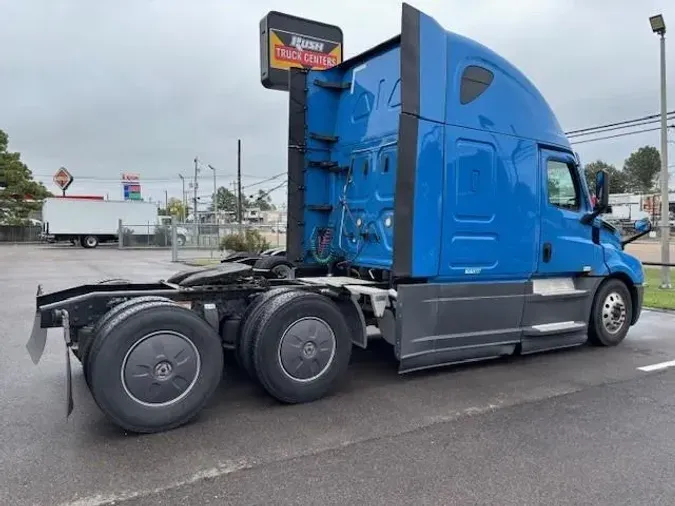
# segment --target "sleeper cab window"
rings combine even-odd
[[[547,167],[548,189],[548,203],[559,208],[574,210],[579,209],[579,192],[573,172],[573,168],[566,162],[555,160],[547,160]]]
[[[461,77],[460,92],[460,102],[463,106],[473,101],[483,94],[491,84],[494,78],[494,74],[489,70],[483,67],[475,65],[470,65],[465,68]]]

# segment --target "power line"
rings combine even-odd
[[[283,182],[269,190],[255,197],[254,201],[257,202],[267,197],[271,193],[287,184],[287,181],[283,181]]]
[[[75,176],[75,180],[118,183],[122,184],[121,178],[104,177],[94,176]],[[143,178],[141,177],[139,182],[142,184],[145,183],[156,183],[179,182],[181,179],[173,178]],[[266,180],[267,176],[258,176],[242,175],[242,179],[257,179]],[[38,177],[51,179],[54,174],[45,174],[33,173],[33,177]],[[236,175],[232,174],[216,174],[220,179],[227,178],[236,178]],[[198,180],[210,180],[211,176],[206,175],[198,177]],[[195,179],[191,176],[187,176],[186,179],[191,180]]]
[[[285,171],[280,173],[261,181],[243,186],[242,185],[242,189],[244,189],[263,184],[270,181],[277,179],[287,174],[286,173]]]
[[[646,132],[656,131],[660,130],[660,126],[655,128],[652,128],[639,130],[631,132],[626,132],[618,134],[590,139],[582,140],[570,143],[573,145],[588,143],[603,140],[622,137],[627,136],[634,135]],[[668,127],[669,128],[674,128],[675,124]]]
[[[605,128],[617,126],[622,125],[626,125],[640,121],[651,120],[656,118],[660,118],[661,114],[651,114],[643,117],[612,123],[579,129],[565,132],[566,135],[578,134],[579,133],[605,129]],[[667,112],[667,116],[675,114],[675,110]]]
[[[568,135],[568,138],[572,138],[583,137],[596,134],[605,133],[610,131],[621,130],[634,127],[657,123],[660,122],[660,118],[650,120],[642,121],[628,125],[618,126],[607,128],[600,130],[591,132],[571,134]],[[675,119],[675,115],[667,117],[668,120]]]

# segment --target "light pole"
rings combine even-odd
[[[660,76],[661,106],[661,220],[662,224],[661,229],[661,262],[666,265],[670,262],[669,248],[670,236],[669,213],[669,192],[668,169],[667,134],[667,109],[666,86],[666,71],[665,38],[666,28],[664,19],[662,15],[658,14],[649,18],[652,31],[660,36]],[[670,270],[668,266],[664,265],[662,268],[662,273],[661,288],[670,288]]]
[[[214,216],[214,223],[218,222],[217,221],[216,219],[217,213],[217,189],[216,174],[216,170],[213,166],[209,164],[208,166],[213,172],[213,200],[212,200]]]
[[[185,182],[184,176],[182,174],[178,174],[178,175],[182,182],[182,195],[181,199],[182,205],[181,219],[183,223],[185,222],[186,204]]]
[[[197,195],[198,187],[198,175],[200,171],[199,166],[199,162],[198,157],[194,157],[194,193],[193,197],[194,215],[194,227],[196,240],[199,246],[199,231],[197,207],[198,207],[198,199]]]

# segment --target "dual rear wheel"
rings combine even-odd
[[[183,425],[196,417],[216,391],[221,381],[223,370],[223,348],[221,336],[198,314],[163,297],[143,297],[127,301],[112,308],[91,330],[90,337],[81,342],[78,354],[83,364],[85,379],[98,406],[117,425],[130,432],[145,433],[165,431]],[[347,324],[337,305],[326,297],[313,293],[285,288],[271,291],[257,297],[248,308],[247,317],[237,340],[236,355],[243,369],[271,395],[282,402],[291,403],[309,402],[327,395],[337,387],[345,376],[351,353],[351,338]]]
[[[337,305],[331,300],[319,294],[293,289],[282,289],[266,293],[250,305],[237,342],[236,354],[241,367],[272,396],[284,403],[301,403],[314,401],[332,393],[344,381],[352,350],[351,334],[344,316]]]
[[[131,304],[119,310],[104,322],[95,334],[85,357],[85,375],[94,399],[103,412],[118,425],[131,432],[147,433],[169,430],[187,423],[197,415],[216,391],[222,377],[223,357],[221,338],[212,327],[196,313],[172,302],[155,300]]]

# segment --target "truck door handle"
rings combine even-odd
[[[547,263],[550,261],[552,253],[552,247],[551,243],[544,243],[543,248],[543,262]]]

